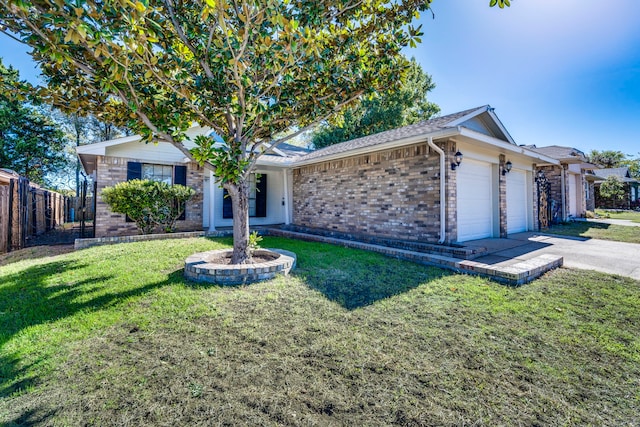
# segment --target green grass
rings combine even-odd
[[[632,243],[640,243],[640,227],[581,221],[571,223],[555,225],[544,231],[553,234],[599,239]]]
[[[640,212],[632,211],[617,211],[605,210],[597,209],[596,214],[604,218],[617,219],[626,220],[630,220],[636,223],[640,223]]]
[[[583,425],[638,425],[640,418],[640,284],[630,279],[590,272],[561,269],[521,288],[508,288],[483,278],[455,274],[352,249],[283,239],[265,238],[262,246],[287,249],[298,253],[298,267],[291,276],[248,286],[230,287],[207,286],[185,282],[181,271],[184,258],[194,252],[226,246],[230,240],[186,239],[105,246],[49,257],[38,251],[6,259],[0,271],[0,424],[5,425]]]

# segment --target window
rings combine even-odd
[[[266,217],[267,201],[267,174],[251,174],[249,182],[250,187],[249,196],[249,217]],[[223,192],[223,218],[233,218],[232,201],[225,189]]]
[[[142,164],[142,179],[146,179],[154,181],[163,182],[169,185],[173,185],[173,166],[152,164]]]
[[[633,186],[631,188],[631,201],[636,201],[637,195],[636,190],[637,192],[637,188]]]
[[[585,199],[585,200],[589,200],[590,198],[590,185],[588,181],[585,181],[584,185]]]
[[[147,179],[157,181],[164,182],[170,185],[176,184],[187,185],[187,167],[182,165],[173,166],[169,165],[145,164],[137,162],[127,162],[127,180],[140,179]],[[186,210],[179,219],[180,220],[185,220],[186,216]],[[128,223],[130,220],[128,217],[127,219]]]

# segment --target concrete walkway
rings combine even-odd
[[[485,239],[468,242],[464,246],[477,247],[484,247],[488,249],[489,254],[476,259],[475,261],[498,266],[507,266],[519,261],[524,261],[542,255],[554,255],[563,257],[565,267],[593,270],[630,277],[636,280],[640,280],[640,244],[627,243],[593,239],[589,239],[529,232],[510,235],[508,239]]]

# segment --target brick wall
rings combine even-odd
[[[358,233],[398,239],[430,241],[438,241],[440,225],[439,156],[424,143],[411,146],[310,165],[294,169],[293,175],[293,224],[305,227],[313,227],[347,233]],[[447,206],[447,241],[456,240],[452,232],[455,228],[455,174],[447,167],[447,195],[452,204]],[[451,163],[455,147],[453,141],[440,144],[447,155],[447,166]]]
[[[592,212],[594,211],[596,206],[595,201],[595,192],[596,190],[593,181],[588,181],[589,191],[589,198],[586,198],[585,203],[585,209]]]
[[[104,188],[127,180],[127,162],[132,161],[140,162],[140,160],[119,157],[99,156],[97,164],[97,195],[95,219],[96,223],[96,237],[103,237],[133,235],[138,234],[138,230],[134,222],[126,222],[125,216],[111,212],[108,205],[102,200],[101,193]],[[203,188],[203,169],[193,162],[187,165],[187,186],[192,188],[197,192],[187,204],[186,211],[186,220],[176,222],[177,231],[193,231],[202,230]],[[173,165],[186,166],[182,162]]]

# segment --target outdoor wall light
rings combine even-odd
[[[503,176],[510,172],[512,168],[512,163],[511,161],[507,161],[503,167],[502,172],[502,174]]]
[[[457,151],[454,156],[455,156],[455,161],[451,163],[451,170],[456,170],[458,166],[459,167],[461,163],[463,158],[463,154],[459,151]]]

